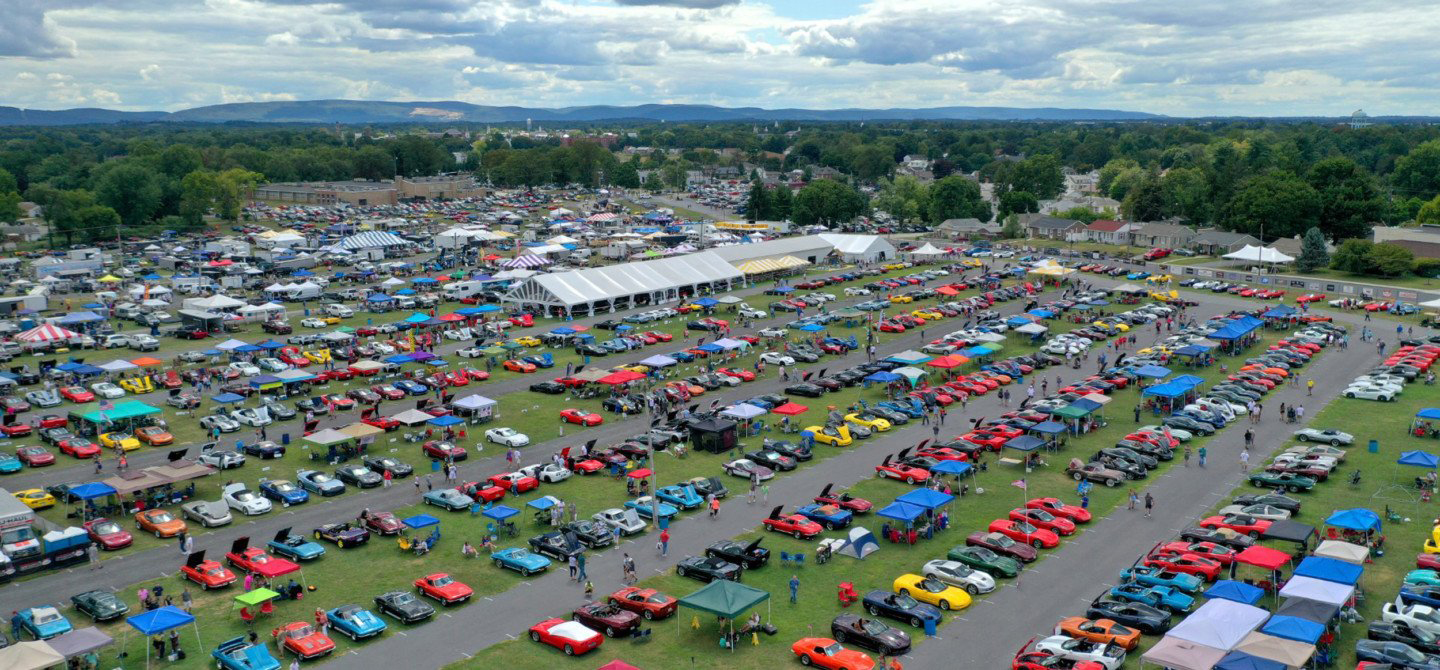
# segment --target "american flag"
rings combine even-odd
[[[1018,488],[1022,490],[1028,490],[1028,485],[1025,478],[1022,478],[1011,482],[1011,485]]]
[[[1162,429],[1163,434],[1166,439],[1165,447],[1170,448],[1174,441],[1170,428],[1167,426],[1163,426]]]

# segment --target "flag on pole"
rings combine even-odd
[[[1021,478],[1012,482],[1011,485],[1018,488],[1022,490],[1028,490],[1028,486],[1025,478]]]
[[[1166,440],[1165,447],[1170,449],[1172,444],[1175,441],[1171,432],[1169,426],[1163,426],[1162,428],[1164,436]]]

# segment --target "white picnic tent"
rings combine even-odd
[[[1234,649],[1246,636],[1260,627],[1270,616],[1269,612],[1260,608],[1229,600],[1215,599],[1207,602],[1169,631],[1169,636],[1226,651]]]
[[[1246,245],[1241,249],[1223,256],[1227,259],[1261,263],[1280,264],[1292,262],[1295,258],[1287,255],[1271,247],[1264,247],[1252,245]]]

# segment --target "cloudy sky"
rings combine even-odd
[[[972,105],[1114,108],[1177,115],[1345,115],[1358,108],[1377,114],[1439,114],[1440,13],[1431,3],[1401,0],[868,0],[0,0],[0,105],[45,109],[94,106],[131,110],[170,110],[226,102],[330,98],[464,101],[479,104],[559,107],[592,104],[678,103],[811,108]]]

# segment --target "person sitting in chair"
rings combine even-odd
[[[466,558],[478,558],[478,552],[473,545],[472,545],[467,541],[462,544],[462,556]]]

